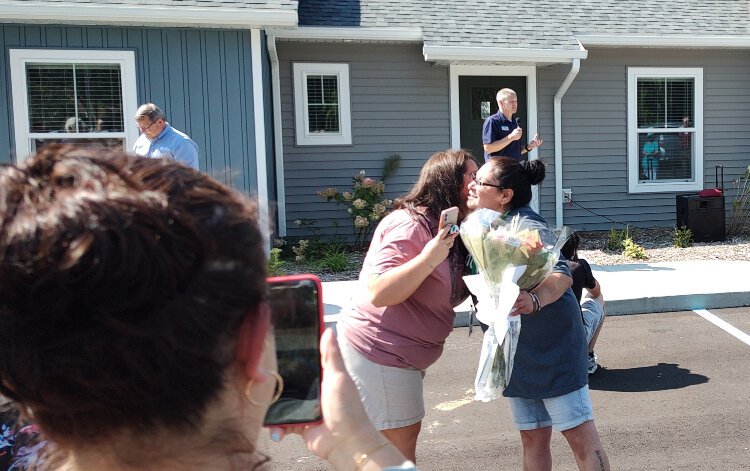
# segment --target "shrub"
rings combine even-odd
[[[356,246],[361,248],[367,242],[372,231],[379,221],[385,216],[393,201],[384,197],[385,185],[385,180],[395,172],[400,162],[399,154],[393,154],[385,160],[382,180],[376,180],[366,176],[365,170],[362,170],[352,178],[352,191],[339,192],[335,187],[328,187],[318,192],[319,196],[327,201],[334,201],[338,204],[346,206],[354,228]]]
[[[334,244],[324,250],[321,256],[319,263],[321,267],[329,270],[335,273],[344,271],[348,269],[350,263],[348,254],[344,246],[338,244]]]
[[[282,251],[281,248],[275,247],[270,250],[268,262],[268,273],[272,276],[276,276],[283,275],[284,273],[283,269],[285,265],[285,261],[281,260],[281,255]]]
[[[625,258],[633,260],[640,260],[648,258],[644,248],[634,242],[632,238],[628,237],[623,241],[622,245],[624,249],[622,254]]]
[[[693,235],[691,230],[685,226],[680,227],[675,227],[673,235],[674,235],[674,247],[684,248],[689,247],[693,244]]]
[[[328,201],[334,201],[347,207],[347,210],[351,217],[356,234],[355,245],[360,246],[364,245],[377,222],[384,217],[387,211],[392,206],[392,200],[386,199],[383,194],[385,186],[383,180],[375,180],[365,176],[365,171],[363,170],[353,178],[352,192],[340,192],[335,188],[327,188],[317,193]]]
[[[628,228],[624,229],[625,230],[610,229],[609,234],[607,245],[607,249],[615,252],[620,251],[623,247],[623,243],[628,237]]]

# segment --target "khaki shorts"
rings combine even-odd
[[[409,426],[421,422],[425,414],[423,391],[424,370],[386,366],[375,363],[366,358],[353,347],[346,339],[342,332],[338,332],[338,341],[347,370],[355,383],[367,414],[375,427],[379,430],[385,430]]]
[[[587,346],[591,341],[594,334],[602,322],[604,313],[603,307],[594,298],[583,298],[581,304],[581,308]]]

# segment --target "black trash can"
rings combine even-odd
[[[695,242],[702,242],[723,241],[726,239],[725,230],[725,219],[724,196],[708,197],[702,197],[697,194],[676,195],[676,227],[686,227],[690,229]]]

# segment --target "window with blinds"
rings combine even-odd
[[[308,130],[310,133],[319,132],[339,132],[338,82],[338,77],[334,75],[307,75],[308,121]]]
[[[349,69],[348,64],[296,63],[292,65],[294,73],[295,129],[296,145],[330,145],[351,144],[351,119],[349,99]]]
[[[20,161],[50,143],[65,143],[127,150],[138,136],[133,118],[125,119],[134,113],[137,102],[134,52],[113,50],[11,49],[9,52],[12,82],[16,155]]]
[[[693,69],[640,69],[629,69],[629,113],[631,150],[629,158],[634,161],[635,172],[631,173],[630,180],[642,188],[658,191],[675,191],[674,185],[694,185],[700,178],[702,158],[696,146],[700,129],[696,124],[696,118],[702,114],[702,104],[696,99],[699,91],[698,82],[702,82],[702,74]]]
[[[122,108],[122,91],[119,65],[77,64],[26,64],[26,70],[30,133],[59,133],[125,132]]]

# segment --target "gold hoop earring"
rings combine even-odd
[[[284,385],[283,378],[275,371],[268,371],[272,375],[276,382],[276,385],[274,393],[270,401],[266,403],[258,402],[253,396],[252,391],[254,383],[254,380],[249,380],[246,385],[244,393],[246,398],[249,403],[257,407],[266,407],[275,402],[279,399],[283,391]]]

